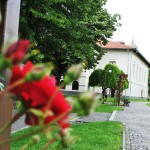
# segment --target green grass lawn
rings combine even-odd
[[[73,144],[71,148],[67,149],[68,150],[121,150],[122,148],[122,138],[123,126],[121,123],[117,122],[96,122],[92,123],[74,124],[72,125],[73,131],[73,135],[77,137],[77,139],[75,143]],[[21,140],[13,143],[12,141],[11,145],[11,150],[20,150],[18,149],[30,139],[28,137],[27,139]],[[44,145],[46,141],[47,140],[43,137],[38,145],[34,145],[34,146],[29,148],[29,150],[40,150],[43,145]],[[34,129],[32,128],[28,128],[30,129],[26,129],[13,134],[12,134],[11,138],[17,137],[25,133],[29,132]],[[48,148],[48,150],[50,150],[53,148]],[[54,147],[56,146],[55,144]]]
[[[148,100],[146,99],[142,99],[138,98],[140,99],[136,98],[129,98],[129,101],[134,102],[148,102]],[[114,102],[114,98],[108,97],[107,100],[107,102],[112,102],[113,103]]]
[[[112,102],[113,103],[115,99],[115,98],[108,97],[107,100],[107,102]]]
[[[148,102],[147,99],[137,99],[129,98],[129,101],[132,102]]]
[[[150,107],[150,103],[145,104]]]
[[[96,111],[94,112],[107,112],[112,113],[114,110],[121,111],[125,109],[121,106],[114,106],[111,104],[102,104],[94,110]]]

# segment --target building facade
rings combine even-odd
[[[129,87],[128,89],[124,91],[123,95],[130,97],[143,98],[147,98],[148,96],[148,76],[150,64],[138,50],[136,46],[135,46],[133,42],[130,46],[124,44],[126,43],[122,42],[117,42],[109,41],[107,45],[103,46],[101,45],[106,53],[105,54],[99,62],[99,63],[96,68],[97,69],[104,69],[105,65],[109,63],[114,64],[116,64],[119,68],[120,69],[124,71],[124,73],[128,75]],[[83,91],[87,90],[88,88],[88,82],[90,74],[94,71],[92,70],[87,70],[85,71],[84,71],[78,81],[74,81],[79,86],[74,86],[73,87],[74,83],[66,86],[66,90]],[[94,91],[97,92],[101,92],[101,89],[99,88],[95,88]],[[93,88],[89,88],[92,90],[93,90]]]

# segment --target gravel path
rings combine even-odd
[[[74,120],[79,123],[82,122],[80,123],[85,122],[97,122],[108,121],[112,113],[105,113],[95,112],[97,113],[93,113],[90,115],[77,118],[79,119]]]
[[[109,117],[110,119],[111,113],[94,113],[88,116],[81,117],[77,117],[77,118],[72,120],[72,121],[69,122],[73,123],[78,123],[89,122],[104,121],[108,121]],[[24,120],[25,118],[24,116],[22,117],[12,125],[12,132],[14,132],[26,127],[28,126],[24,124]],[[75,115],[73,112],[70,116],[70,118],[73,118]]]
[[[25,117],[26,116],[23,116],[19,118],[11,127],[11,132],[14,132],[26,127],[29,127],[24,123]],[[15,112],[12,113],[15,114]]]
[[[127,150],[150,150],[150,107],[146,106],[144,102],[132,102],[129,107],[123,107],[125,108],[124,111],[118,111],[114,119],[116,121],[120,121],[124,123],[126,127],[125,139],[126,149]]]

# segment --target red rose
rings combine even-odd
[[[52,77],[46,76],[44,78],[38,81],[35,81],[24,83],[15,88],[10,92],[12,92],[18,96],[21,96],[23,99],[23,103],[27,109],[30,108],[32,108],[39,109],[45,113],[50,110],[51,111],[53,115],[49,116],[46,117],[44,121],[45,124],[49,123],[62,114],[66,113],[66,115],[61,119],[57,122],[62,126],[60,127],[65,128],[69,126],[69,125],[66,121],[66,120],[68,117],[68,113],[71,108],[71,107],[66,101],[63,95],[57,88],[54,83],[54,79]],[[31,62],[27,62],[24,66],[21,67],[17,65],[13,67],[12,72],[12,76],[10,82],[10,84],[13,83],[18,80],[24,78],[31,69],[32,69],[33,65]],[[26,118],[26,123],[32,125],[37,125],[39,124],[39,120],[38,117],[31,113],[27,113]],[[52,101],[50,107],[49,105],[47,109],[47,103],[48,105],[49,101]]]
[[[44,121],[44,125],[45,124],[52,122],[55,119],[62,114],[65,114],[58,122],[62,128],[66,128],[69,127],[68,118],[68,114],[71,109],[71,107],[66,101],[64,97],[60,91],[58,91],[56,95],[52,101],[52,104],[48,109],[47,111],[47,105],[46,105],[36,108],[39,109],[45,113],[50,110],[51,112],[52,110],[52,114],[46,117]],[[39,124],[39,120],[38,117],[31,113],[27,113],[26,118],[26,124],[34,125],[38,125]]]
[[[31,72],[31,70],[33,66],[33,65],[32,63],[28,61],[24,66],[16,65],[13,66],[12,70],[12,74],[10,79],[10,83],[8,84],[11,84],[17,81],[18,80],[23,79],[30,70]],[[18,96],[21,96],[21,92],[25,90],[26,89],[25,86],[26,88],[26,83],[22,84],[19,86],[11,90],[11,92],[12,92]]]
[[[18,41],[11,45],[7,50],[5,56],[6,58],[10,58],[11,59],[13,64],[17,64],[18,62],[22,61],[22,60],[25,56],[26,53],[28,49],[30,44],[29,40],[18,40]]]

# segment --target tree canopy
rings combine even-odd
[[[115,88],[116,87],[116,83],[118,79],[118,74],[121,72],[117,65],[113,64],[107,64],[104,68],[104,77],[103,84],[101,86],[108,88]]]
[[[93,87],[96,86],[100,86],[106,88],[114,89],[115,92],[115,88],[116,89],[119,78],[119,74],[124,74],[124,72],[118,68],[118,66],[114,64],[106,64],[103,70],[101,69],[95,69],[91,74],[89,78],[89,86]],[[129,85],[128,79],[126,77],[125,81],[121,81],[124,82],[123,89],[124,91],[124,89],[128,89]]]
[[[43,62],[53,61],[56,66],[54,74],[61,76],[65,73],[67,68],[73,64],[77,63],[84,60],[88,62],[87,69],[93,68],[98,62],[101,58],[104,53],[101,47],[96,44],[97,40],[100,39],[106,43],[105,38],[103,37],[109,38],[120,24],[118,22],[121,17],[117,14],[111,15],[104,7],[106,3],[106,0],[44,0],[33,0],[32,2],[27,0],[22,0],[21,5],[20,22],[20,26],[19,30],[20,34],[20,38],[28,38],[33,44],[35,49],[40,49],[40,53],[36,55],[32,58],[35,62],[40,61],[40,57]]]
[[[88,85],[91,87],[100,86],[102,81],[103,74],[103,70],[101,69],[97,69],[93,71],[89,77],[89,81]]]

